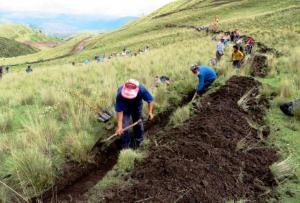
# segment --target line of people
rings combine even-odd
[[[254,39],[251,37],[247,37],[246,41],[242,38],[241,38],[239,33],[238,30],[234,30],[236,31],[225,33],[225,35],[221,33],[221,38],[217,44],[216,49],[216,53],[215,60],[212,60],[211,65],[215,65],[220,61],[222,57],[225,53],[225,47],[229,45],[229,41],[230,42],[234,43],[233,47],[233,51],[231,57],[232,62],[233,66],[237,68],[241,68],[242,63],[243,63],[246,56],[247,55],[251,55],[254,44]],[[217,35],[213,36],[213,40],[217,40]]]
[[[114,58],[112,57],[127,56],[136,56],[140,54],[146,53],[150,51],[150,47],[148,45],[143,48],[144,49],[139,49],[138,51],[133,54],[131,50],[127,48],[124,48],[121,53],[115,52],[111,53],[109,56],[103,55],[96,55],[94,58],[95,61],[98,62],[104,62],[108,60]],[[86,59],[83,60],[83,64],[87,65],[90,64],[90,60],[86,58]],[[72,64],[74,66],[77,64],[73,61]]]

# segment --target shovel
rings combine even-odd
[[[117,136],[119,135],[115,133],[115,134],[112,135],[106,139],[102,140],[98,139],[96,143],[94,145],[91,150],[92,151],[99,145],[101,145],[105,143],[106,143],[111,140]],[[141,122],[142,122],[142,119],[139,119],[139,120],[132,124],[124,128],[123,127],[123,131],[125,131],[137,125]]]
[[[197,91],[196,91],[191,101],[192,103],[198,95]]]

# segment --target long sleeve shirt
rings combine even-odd
[[[197,88],[197,91],[200,92],[203,88],[206,81],[212,81],[216,79],[217,77],[217,76],[216,72],[209,67],[205,66],[199,66],[198,68],[199,72],[198,76],[199,80]]]

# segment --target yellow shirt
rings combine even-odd
[[[244,58],[244,54],[240,51],[239,50],[237,51],[232,53],[232,57],[233,61],[239,61],[243,59]]]

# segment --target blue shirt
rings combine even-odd
[[[203,88],[206,81],[212,81],[216,79],[217,77],[217,76],[216,72],[209,67],[205,66],[200,66],[198,67],[199,73],[198,75],[199,81],[197,88],[197,91],[200,92]]]
[[[143,100],[147,102],[147,103],[151,103],[154,99],[153,97],[147,89],[142,85],[139,86],[139,91],[137,97],[133,99],[127,99],[122,96],[121,93],[123,86],[119,87],[118,90],[116,98],[115,112],[122,112],[129,113],[139,110],[137,111],[142,111],[143,104]]]

